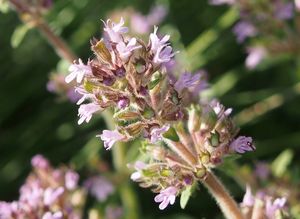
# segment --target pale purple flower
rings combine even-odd
[[[153,62],[156,64],[166,63],[170,61],[172,57],[173,57],[179,52],[173,52],[173,50],[171,46],[162,46],[160,47],[159,47],[155,54],[154,59],[153,57]]]
[[[165,125],[161,127],[156,128],[158,127],[156,127],[151,129],[150,136],[151,134],[151,138],[150,140],[152,144],[153,142],[153,144],[157,142],[158,141],[162,140],[162,135],[169,130],[170,126],[171,125]]]
[[[208,85],[206,81],[201,79],[204,77],[202,76],[206,73],[204,71],[200,71],[194,74],[187,72],[184,73],[180,75],[179,79],[177,81],[174,85],[174,87],[179,93],[183,91],[182,90],[186,88],[187,89],[194,95],[198,95],[200,91],[205,89]]]
[[[77,101],[77,105],[78,105],[82,104],[85,100],[90,99],[94,100],[95,99],[96,99],[94,94],[92,94],[86,91],[83,87],[84,86],[80,86],[75,88],[75,92],[81,95],[82,95],[80,99]]]
[[[136,161],[134,165],[134,167],[136,171],[137,172],[133,172],[130,177],[132,179],[130,180],[136,181],[142,177],[141,171],[146,168],[146,164],[144,162],[140,161]]]
[[[211,0],[208,2],[212,5],[219,5],[226,4],[231,5],[235,3],[235,0]]]
[[[225,114],[225,116],[229,116],[232,112],[232,108],[230,108],[226,109],[225,106],[224,106],[217,100],[215,99],[210,102],[210,105],[218,117],[219,118],[223,117]]]
[[[49,80],[46,85],[47,90],[52,93],[55,93],[57,91],[57,87],[54,81],[53,80]]]
[[[116,48],[119,53],[119,54],[121,58],[124,62],[127,62],[129,58],[132,54],[134,50],[141,48],[141,45],[136,45],[137,41],[136,38],[131,38],[127,44],[126,44],[122,41],[117,44]]]
[[[293,3],[284,3],[280,1],[276,1],[275,4],[275,16],[280,19],[283,20],[291,19],[293,17],[294,7]]]
[[[83,63],[81,59],[78,59],[78,63],[75,62],[71,65],[70,66],[68,70],[69,70],[70,74],[66,76],[65,81],[67,83],[69,83],[76,78],[77,83],[81,83],[81,82],[86,74],[87,75],[92,74],[92,71],[90,66]]]
[[[65,175],[65,185],[68,190],[74,190],[76,188],[78,183],[79,177],[78,173],[75,172],[71,170],[68,170]]]
[[[251,207],[253,206],[255,201],[255,197],[253,195],[251,191],[251,189],[249,185],[247,185],[246,188],[246,192],[243,198],[243,200],[241,204],[242,207]]]
[[[266,180],[268,177],[270,173],[270,168],[266,162],[257,162],[255,165],[255,174],[258,178],[262,180]]]
[[[247,49],[248,55],[245,62],[248,69],[253,69],[265,58],[267,54],[265,49],[262,47],[258,46],[256,47],[252,47]]]
[[[44,190],[41,187],[40,182],[36,181],[30,181],[32,182],[23,185],[20,189],[20,196],[19,200],[22,202],[29,203],[27,204],[33,208],[37,208],[40,204],[40,200],[41,201],[44,194]]]
[[[159,49],[162,50],[161,48],[163,48],[167,46],[168,44],[169,38],[170,40],[170,35],[166,35],[160,39],[157,35],[157,32],[158,28],[156,25],[154,28],[154,32],[150,34],[150,40],[151,50],[153,54],[156,54]]]
[[[31,160],[31,165],[35,168],[44,169],[48,168],[50,164],[49,163],[47,159],[43,156],[39,154],[37,155],[35,155]]]
[[[252,138],[251,137],[239,136],[239,137],[231,142],[230,146],[229,146],[231,150],[241,154],[250,151],[254,151],[256,149],[252,142]]]
[[[106,23],[103,20],[104,26],[105,24],[104,30],[107,34],[111,42],[118,43],[122,41],[123,40],[122,35],[123,34],[128,32],[128,28],[127,27],[123,27],[124,23],[125,23],[123,18],[121,16],[119,23],[116,23],[112,22],[109,18]]]
[[[63,213],[60,211],[53,213],[52,213],[48,211],[48,212],[45,213],[42,217],[42,219],[63,219]]]
[[[272,219],[275,218],[275,215],[277,211],[283,209],[285,205],[287,200],[283,197],[284,198],[278,198],[274,200],[274,202],[271,201],[271,199],[267,199],[266,204],[266,214],[268,218],[268,219]]]
[[[13,212],[11,208],[11,204],[6,202],[2,202],[1,200],[0,205],[0,218],[11,218]]]
[[[44,199],[43,201],[46,206],[50,206],[51,205],[58,200],[59,197],[64,193],[64,189],[63,187],[59,187],[55,189],[54,189],[50,187],[48,188],[44,191]]]
[[[110,181],[109,181],[105,178],[101,176],[96,176],[98,177],[92,177],[86,180],[84,184],[85,186],[96,199],[101,202],[105,201],[109,195],[111,195],[114,191],[114,187]]]
[[[76,103],[80,98],[80,95],[79,94],[75,92],[75,90],[71,88],[71,89],[68,90],[66,94],[68,98],[72,103]]]
[[[85,120],[88,123],[92,117],[93,114],[98,111],[102,109],[98,104],[92,103],[87,103],[89,104],[84,104],[80,105],[79,109],[78,110],[78,116],[81,118],[78,121],[78,123],[79,125],[83,123]]]
[[[298,12],[300,12],[300,0],[295,0],[295,7]]]
[[[237,38],[237,41],[240,43],[242,43],[246,38],[254,36],[257,34],[257,30],[256,29],[250,22],[246,21],[240,21],[234,26],[233,31]]]
[[[114,144],[116,142],[124,139],[125,136],[121,134],[116,130],[112,131],[108,130],[104,130],[102,134],[101,135],[97,135],[96,137],[100,137],[103,142],[104,140],[104,146],[106,150],[110,150],[111,148]]]
[[[172,186],[169,187],[163,190],[161,190],[159,194],[155,196],[154,200],[158,203],[161,202],[159,206],[160,211],[161,210],[164,210],[169,204],[172,205],[175,203],[176,195],[178,191],[176,187]]]

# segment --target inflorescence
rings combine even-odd
[[[166,67],[172,61],[177,52],[173,50],[169,41],[170,35],[158,35],[158,28],[154,26],[154,31],[150,35],[148,42],[126,35],[128,28],[124,26],[124,22],[122,18],[119,23],[115,23],[110,20],[104,22],[104,37],[99,40],[94,37],[91,41],[91,49],[95,55],[85,63],[80,59],[72,64],[69,69],[70,73],[65,79],[67,83],[75,80],[77,82],[76,91],[83,96],[77,103],[79,107],[78,114],[80,118],[78,124],[89,122],[94,114],[108,109],[112,110],[116,126],[116,130],[104,130],[99,136],[104,142],[104,147],[109,150],[117,142],[128,142],[139,138],[142,142],[141,151],[149,156],[147,160],[139,161],[132,165],[136,171],[131,175],[131,179],[140,183],[141,187],[150,187],[157,195],[154,200],[161,203],[158,208],[162,209],[175,202],[175,198],[183,192],[187,186],[193,185],[197,181],[205,179],[207,172],[221,163],[226,156],[237,153],[241,154],[255,149],[251,137],[237,136],[239,130],[234,123],[230,116],[232,109],[227,109],[216,100],[208,101],[199,100],[199,93],[208,86],[203,73],[194,74],[186,72],[174,81],[170,76],[175,77]]]

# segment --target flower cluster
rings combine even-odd
[[[11,219],[16,218],[21,219],[30,218],[53,219],[62,219],[64,218],[77,219],[81,218],[81,213],[82,201],[85,195],[85,192],[79,188],[77,184],[80,176],[74,171],[64,167],[56,169],[52,168],[48,161],[42,155],[36,155],[32,160],[33,171],[27,178],[26,182],[20,189],[20,196],[17,201],[9,202],[0,202],[0,218]]]
[[[299,18],[297,11],[299,11],[299,1],[291,2],[293,1],[275,0],[271,3],[269,0],[257,1],[214,0],[210,2],[215,5],[222,4],[228,4],[237,8],[240,13],[240,19],[233,28],[233,31],[236,36],[238,43],[242,43],[249,38],[251,39],[251,44],[247,49],[248,56],[246,60],[246,64],[247,68],[252,69],[256,67],[261,61],[267,57],[283,54],[299,54],[299,44],[297,39],[299,38],[299,25],[297,25]],[[295,22],[290,22],[293,18]]]
[[[286,205],[286,198],[276,198],[276,199],[263,193],[258,193],[255,195],[252,194],[251,188],[247,185],[245,196],[244,194],[243,202],[240,204],[243,212],[246,216],[246,218],[263,218],[267,219],[282,218],[287,218],[287,212],[285,211]]]
[[[158,28],[154,27],[147,43],[137,38],[132,38],[125,33],[129,30],[124,26],[124,21],[122,18],[119,23],[115,23],[110,20],[104,23],[104,39],[91,39],[91,48],[95,56],[85,64],[80,60],[74,62],[69,69],[70,73],[66,78],[66,82],[77,81],[77,92],[83,96],[78,102],[80,106],[78,112],[80,118],[78,123],[89,122],[94,114],[109,108],[113,110],[113,118],[116,124],[116,130],[104,130],[102,134],[98,135],[104,142],[104,148],[111,149],[115,143],[119,141],[127,142],[136,138],[144,139],[142,149],[149,158],[143,162],[139,161],[132,166],[137,170],[132,174],[131,179],[140,183],[141,187],[151,187],[155,193],[159,193],[155,198],[155,202],[161,202],[160,209],[164,209],[169,204],[173,204],[176,197],[195,182],[205,179],[207,172],[222,162],[225,156],[236,153],[244,153],[255,149],[251,137],[240,136],[236,138],[238,130],[230,117],[232,109],[227,109],[221,104],[215,100],[209,102],[199,101],[199,92],[208,87],[205,78],[205,73],[201,72],[194,74],[187,72],[183,73],[177,80],[165,69],[176,53],[171,46],[168,35],[163,36],[158,34]]]

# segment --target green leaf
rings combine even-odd
[[[271,166],[272,172],[275,176],[279,177],[283,176],[283,175],[286,171],[293,158],[294,154],[292,150],[288,149],[284,151],[272,162]]]
[[[192,193],[192,185],[189,186],[188,185],[185,189],[181,194],[180,201],[180,205],[183,210],[186,206]]]
[[[17,48],[20,44],[24,38],[27,33],[29,29],[30,28],[26,25],[19,25],[14,31],[11,38],[11,45],[13,48]]]
[[[176,130],[172,127],[170,127],[167,132],[164,133],[163,136],[164,137],[173,141],[177,142],[179,141],[179,137],[176,132]]]

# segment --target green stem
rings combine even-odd
[[[227,219],[244,219],[244,217],[239,208],[237,204],[223,185],[212,172],[208,172],[207,177],[202,181],[205,186],[206,186],[211,194],[218,204],[224,215]]]
[[[138,212],[139,207],[138,205],[137,198],[132,188],[132,187],[128,181],[125,182],[120,184],[119,189],[121,198],[125,212],[124,218],[127,219],[138,219],[139,217],[139,210]],[[126,173],[126,167],[127,163],[125,157],[126,152],[125,150],[126,144],[122,142],[117,142],[112,148],[113,159],[113,163],[117,173],[121,175],[127,174]],[[112,130],[116,127],[115,126],[112,119],[113,117],[112,113],[108,111],[104,111],[103,113],[103,117],[106,123],[107,127],[111,130]]]

